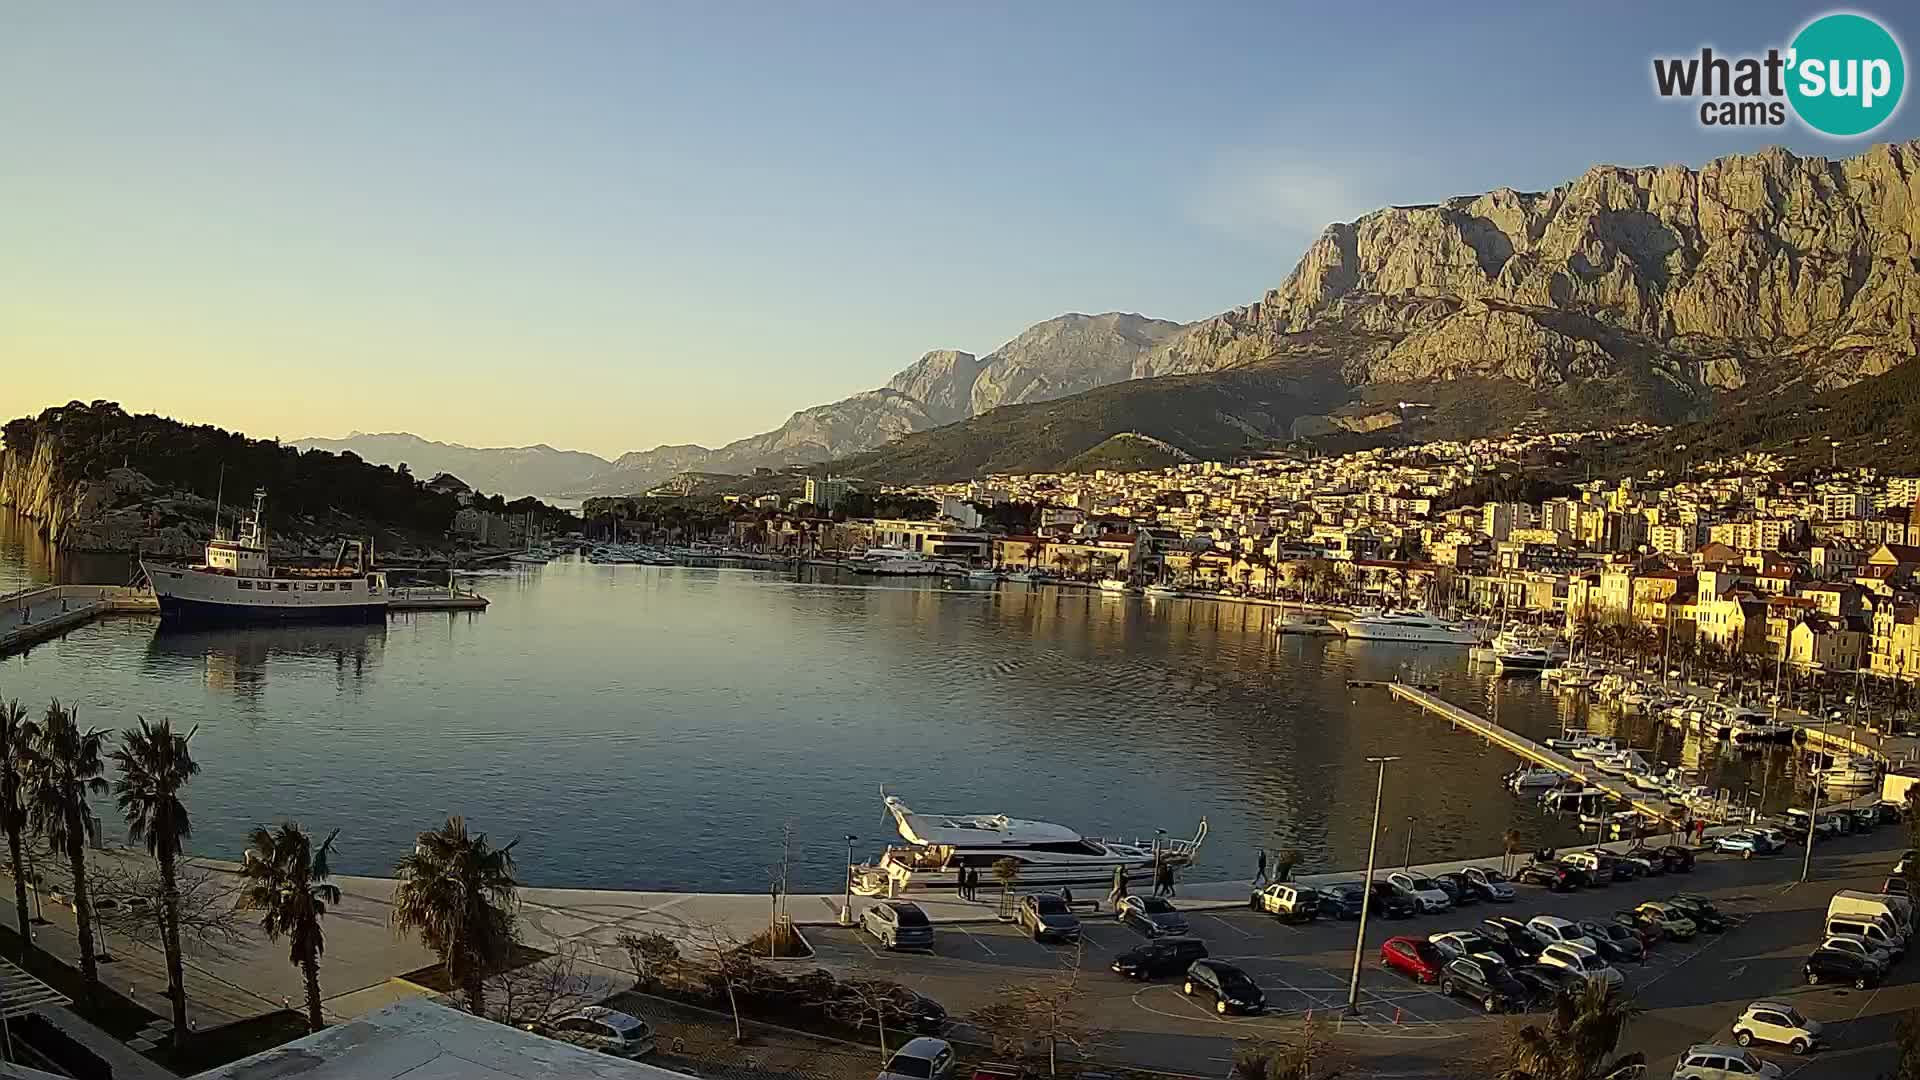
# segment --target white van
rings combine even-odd
[[[1826,932],[1829,936],[1838,935],[1847,935],[1859,937],[1874,947],[1885,950],[1897,960],[1902,957],[1906,949],[1906,938],[1898,933],[1882,916],[1851,915],[1834,917],[1827,921]]]
[[[1883,916],[1904,934],[1910,936],[1913,929],[1913,909],[1909,900],[1891,895],[1850,890],[1840,890],[1830,900],[1827,915],[1828,919],[1844,916],[1871,915]]]

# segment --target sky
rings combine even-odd
[[[1713,131],[1651,91],[1651,56],[1782,44],[1823,6],[1757,3],[1584,5],[1034,3],[424,2],[401,5],[224,0],[108,4],[82,1],[15,8],[0,48],[0,414],[11,417],[75,399],[111,398],[129,407],[281,438],[397,430],[473,445],[549,444],[611,455],[664,443],[718,443],[778,426],[792,411],[876,386],[932,348],[988,352],[1033,323],[1064,312],[1128,311],[1189,321],[1253,300],[1282,280],[1320,229],[1387,203],[1425,202],[1495,187],[1548,188],[1595,164],[1690,164],[1780,142],[1802,153],[1849,156],[1873,142],[1920,136],[1920,109],[1909,106],[1866,140],[1834,141],[1799,127]],[[1900,34],[1920,16],[1860,6]]]

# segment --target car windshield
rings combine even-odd
[[[925,1059],[897,1056],[889,1063],[887,1071],[894,1074],[925,1080],[930,1080],[932,1073],[932,1061]]]
[[[1036,898],[1034,902],[1037,913],[1041,915],[1063,915],[1068,914],[1069,910],[1064,901],[1056,897],[1046,896]]]
[[[1164,914],[1173,912],[1174,908],[1167,900],[1157,897],[1148,897],[1142,899],[1142,909],[1149,914]]]

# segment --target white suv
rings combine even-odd
[[[598,1006],[591,1006],[580,1010],[553,1024],[550,1032],[557,1039],[618,1056],[637,1058],[652,1052],[655,1047],[655,1036],[646,1022],[629,1014]]]
[[[1554,944],[1543,950],[1539,962],[1544,965],[1558,967],[1585,976],[1589,981],[1600,982],[1613,991],[1622,988],[1625,978],[1619,971],[1606,963],[1595,950],[1579,944]]]
[[[1744,1080],[1756,1077],[1766,1080],[1776,1080],[1783,1075],[1780,1067],[1770,1062],[1763,1061],[1749,1051],[1736,1047],[1697,1044],[1691,1047],[1681,1057],[1672,1075],[1673,1080]]]
[[[1574,944],[1597,952],[1597,943],[1576,924],[1566,919],[1548,915],[1538,915],[1529,920],[1526,925],[1528,929],[1550,944]]]
[[[1757,1041],[1786,1045],[1794,1055],[1801,1055],[1821,1044],[1822,1025],[1799,1014],[1790,1003],[1763,1000],[1751,1003],[1733,1025],[1732,1030],[1737,1042],[1743,1047]]]

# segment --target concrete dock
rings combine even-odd
[[[100,618],[115,614],[155,614],[159,611],[157,602],[150,591],[122,586],[92,585],[49,585],[20,590],[0,597],[0,656],[6,656]]]
[[[1664,799],[1649,795],[1583,761],[1569,757],[1527,737],[1443,700],[1432,693],[1409,685],[1395,682],[1387,685],[1389,692],[1398,699],[1410,702],[1446,719],[1455,725],[1473,731],[1531,763],[1558,771],[1591,787],[1604,790],[1611,798],[1656,821],[1666,821],[1672,808]]]

